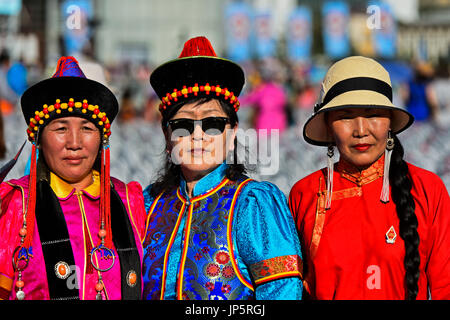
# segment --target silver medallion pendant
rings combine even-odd
[[[135,287],[137,282],[137,275],[135,271],[134,270],[130,270],[127,274],[126,278],[127,284],[130,287]]]
[[[56,276],[60,279],[64,279],[68,278],[71,272],[71,270],[69,266],[66,262],[61,261],[57,263],[56,263],[54,268]]]

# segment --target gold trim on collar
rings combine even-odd
[[[55,193],[58,198],[63,199],[68,198],[76,190],[70,184],[66,182],[62,179],[52,172],[50,172],[50,185],[52,189]],[[94,198],[98,197],[100,194],[100,181],[99,172],[93,169],[93,183],[83,190],[82,189],[83,193],[87,194]]]
[[[344,178],[360,186],[367,184],[383,176],[384,170],[384,154],[378,160],[373,163],[370,167],[364,170],[360,171],[354,166],[341,158],[337,165],[337,170],[341,175]]]

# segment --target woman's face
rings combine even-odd
[[[363,169],[368,167],[381,157],[385,150],[388,133],[390,129],[390,121],[391,113],[389,110],[370,108],[349,108],[345,109],[332,111],[328,112],[327,123],[328,129],[334,138],[341,157],[345,160],[359,168]]]
[[[205,175],[213,170],[225,160],[228,151],[233,149],[237,126],[232,129],[228,121],[225,125],[223,132],[216,129],[206,129],[208,125],[212,125],[210,121],[221,123],[213,118],[219,117],[228,119],[228,117],[217,100],[211,100],[202,104],[192,103],[185,104],[178,111],[169,121],[169,125],[166,134],[166,138],[172,160],[176,164],[180,164],[184,174],[188,173],[195,176],[200,177]],[[194,127],[193,132],[189,134],[188,130],[181,128],[176,129],[180,124],[184,122],[183,119],[194,120]],[[209,121],[200,121],[209,117]],[[207,132],[203,132],[202,125]]]
[[[41,136],[41,149],[43,152],[45,160],[50,170],[64,180],[71,184],[84,184],[87,188],[92,182],[91,172],[98,154],[100,145],[100,133],[96,126],[91,122],[85,119],[77,117],[63,117],[65,118],[56,119],[50,122],[44,129]]]

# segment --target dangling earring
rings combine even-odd
[[[334,153],[334,148],[331,144],[328,148],[327,157],[327,187],[326,204],[325,208],[326,210],[330,209],[331,205],[332,193],[333,189],[333,185],[334,165],[333,159]]]
[[[394,147],[394,140],[391,136],[391,132],[389,129],[385,152],[384,166],[383,179],[383,185],[381,194],[380,199],[383,203],[388,203],[389,201],[389,174],[391,158]]]

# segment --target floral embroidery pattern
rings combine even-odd
[[[230,279],[234,277],[235,275],[235,273],[233,267],[230,265],[226,265],[222,270],[222,276],[226,279]]]
[[[216,262],[223,265],[228,263],[230,260],[229,254],[226,252],[221,251],[217,253],[215,258]]]
[[[215,286],[214,283],[210,282],[207,282],[205,285],[205,286],[209,291],[213,291]]]
[[[222,291],[224,294],[228,294],[231,290],[231,286],[227,284],[228,285],[223,285],[222,287]]]
[[[220,271],[220,266],[219,266],[216,264],[211,263],[206,266],[206,273],[208,276],[213,278],[218,276],[219,275],[221,270]]]
[[[271,279],[276,278],[295,276],[296,272],[300,277],[302,273],[302,261],[300,257],[296,255],[287,255],[261,261],[250,266],[251,273],[256,283],[263,282],[267,278]]]

